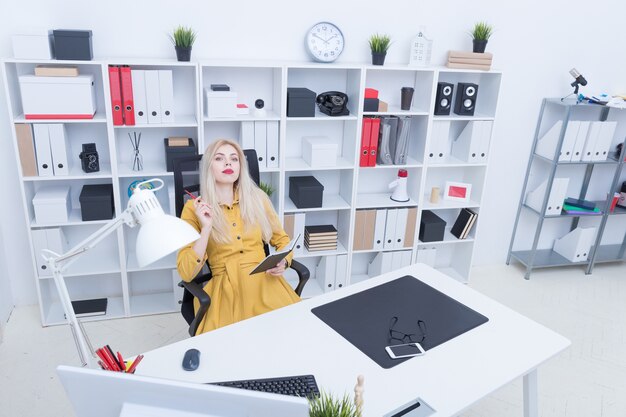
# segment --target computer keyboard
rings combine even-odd
[[[301,375],[299,376],[291,376],[262,379],[245,380],[235,381],[218,382],[210,383],[215,385],[259,391],[287,395],[303,397],[318,397],[320,394],[314,375]]]

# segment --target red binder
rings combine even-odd
[[[119,126],[124,124],[123,119],[122,105],[122,101],[120,83],[120,71],[119,67],[115,66],[109,66],[109,82],[110,86],[111,100],[113,120],[113,125]]]
[[[121,86],[123,109],[124,125],[135,125],[134,105],[132,85],[131,70],[130,66],[122,66],[120,69],[120,74]]]
[[[361,167],[365,167],[369,166],[370,140],[372,123],[372,118],[363,118],[363,123],[361,145],[360,159],[359,166]]]
[[[380,130],[380,124],[381,118],[374,118],[370,120],[372,124],[371,129],[369,151],[368,162],[368,166],[372,167],[376,166],[376,160],[379,134]]]

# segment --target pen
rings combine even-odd
[[[115,370],[115,367],[108,356],[105,352],[103,348],[101,348],[96,351],[96,353],[102,360],[106,366],[108,370]]]
[[[192,199],[196,199],[197,197],[188,191],[189,190],[184,189],[185,193],[189,195]]]
[[[116,370],[121,371],[122,369],[122,367],[109,345],[105,345],[106,350],[109,354],[112,359],[113,364],[114,363]]]
[[[142,360],[144,356],[140,354],[141,355],[138,355],[128,370],[127,373],[133,373],[135,370],[140,361]]]
[[[120,364],[121,370],[123,372],[127,371],[126,370],[125,362],[124,361],[122,356],[118,350],[117,355],[117,357]]]

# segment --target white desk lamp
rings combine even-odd
[[[196,230],[189,224],[178,218],[165,214],[153,192],[163,188],[164,182],[158,178],[140,182],[136,187],[126,209],[117,217],[64,254],[60,255],[48,250],[44,250],[44,258],[51,269],[66,319],[72,330],[73,334],[83,366],[87,366],[93,368],[97,367],[97,360],[94,356],[93,349],[81,323],[75,315],[63,276],[63,272],[84,253],[95,246],[110,234],[125,224],[130,227],[140,226],[136,244],[136,255],[139,267],[143,267],[154,262],[196,240],[200,237]],[[149,183],[160,183],[159,187],[152,190],[140,187]]]

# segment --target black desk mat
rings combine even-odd
[[[314,314],[370,358],[383,368],[387,369],[413,358],[391,359],[384,348],[390,344],[399,344],[397,340],[389,343],[389,327],[393,316],[399,317],[394,330],[417,336],[417,341],[421,338],[417,320],[424,320],[426,327],[426,336],[421,345],[427,351],[488,321],[488,318],[462,304],[441,292],[411,276],[405,276],[361,292],[312,309]]]

